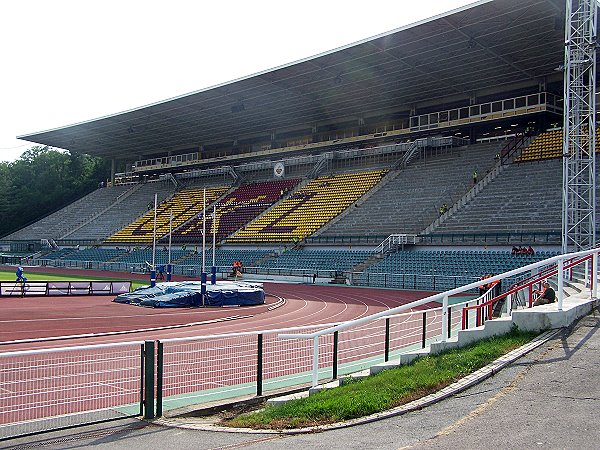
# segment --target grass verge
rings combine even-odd
[[[469,346],[418,359],[409,364],[395,369],[391,369],[363,379],[359,379],[339,387],[322,391],[303,399],[293,400],[281,405],[269,405],[259,411],[244,414],[231,418],[223,419],[222,424],[226,426],[265,429],[286,429],[317,426],[358,418],[393,408],[430,394],[485,366],[506,353],[525,344],[535,337],[535,333],[522,332],[514,328],[510,333],[480,341]]]

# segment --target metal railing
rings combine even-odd
[[[0,353],[0,441],[17,437],[27,436],[49,431],[142,415],[143,355],[143,341],[134,342]]]
[[[0,297],[19,296],[23,297],[38,296],[60,296],[75,295],[79,296],[92,295],[113,295],[130,292],[132,283],[128,280],[122,280],[116,281],[106,280],[104,281],[31,281],[19,282],[6,281],[0,282]]]
[[[425,245],[430,244],[467,244],[471,243],[480,244],[542,244],[560,244],[561,232],[546,231],[524,230],[523,231],[501,232],[473,233],[435,233],[418,235],[420,243]]]
[[[377,287],[407,290],[416,290],[441,291],[455,288],[475,281],[478,277],[471,275],[451,275],[439,274],[405,273],[398,274],[390,273],[361,272],[353,272],[349,274],[350,280],[350,284],[354,286]]]
[[[386,253],[390,251],[394,250],[401,246],[408,244],[412,244],[413,245],[417,243],[417,236],[414,234],[391,234],[372,251],[375,253]]]
[[[491,313],[486,307],[493,298],[492,288],[482,296],[473,295],[465,301],[455,297],[480,287],[481,281],[474,282],[354,321],[291,328],[151,341],[0,353],[0,440],[85,424],[139,415],[149,418],[162,415],[163,410],[244,396],[265,395],[294,387],[306,386],[358,371],[398,356],[402,353],[423,348],[434,342],[445,341],[463,329],[478,325],[478,320],[473,313],[465,320],[463,312],[479,305],[490,320]],[[540,278],[572,270],[571,265],[585,264],[586,281],[594,298],[597,294],[597,256],[599,249],[557,256],[485,279],[486,284],[524,274],[556,264],[556,269],[542,273]],[[563,309],[563,277],[558,276],[557,310]],[[526,280],[525,286],[536,282],[537,278]],[[584,259],[591,256],[591,264]]]
[[[440,339],[445,342],[449,335],[449,327],[451,323],[450,316],[452,308],[449,304],[450,296],[460,294],[479,287],[482,281],[477,281],[467,285],[429,296],[423,299],[385,311],[308,334],[287,334],[283,333],[278,336],[282,339],[307,340],[313,340],[313,354],[312,385],[317,386],[319,378],[319,339],[356,327],[361,327],[388,315],[405,312],[432,302],[442,302]],[[532,271],[539,268],[543,268],[551,264],[557,263],[557,273],[563,275],[557,277],[557,310],[562,311],[564,298],[563,279],[564,261],[593,255],[593,261],[591,265],[590,283],[593,298],[597,297],[597,257],[600,248],[586,251],[557,256],[497,275],[485,279],[486,283],[491,283]],[[511,313],[510,306],[507,313]]]

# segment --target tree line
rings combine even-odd
[[[103,159],[82,154],[59,151],[46,146],[34,146],[22,154],[20,158],[13,162],[0,162],[0,233],[0,238],[63,207],[97,188],[100,182],[107,179],[110,173],[110,163]]]

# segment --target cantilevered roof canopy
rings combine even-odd
[[[535,86],[549,80],[560,80],[563,74],[556,70],[564,61],[564,0],[485,0],[448,13],[307,59],[186,95],[121,113],[51,130],[19,136],[28,141],[92,155],[132,160],[141,156],[251,136],[292,129],[310,129],[314,124],[332,123],[376,116],[393,111],[404,111],[433,102],[457,101],[517,87]]]

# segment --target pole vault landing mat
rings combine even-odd
[[[184,281],[182,282],[171,282],[157,283],[155,287],[143,286],[131,292],[120,294],[113,301],[119,303],[123,303],[149,307],[197,307],[240,306],[264,304],[265,296],[262,283],[234,281],[219,281],[214,285],[206,283],[206,293],[202,296],[202,285],[200,281]]]

